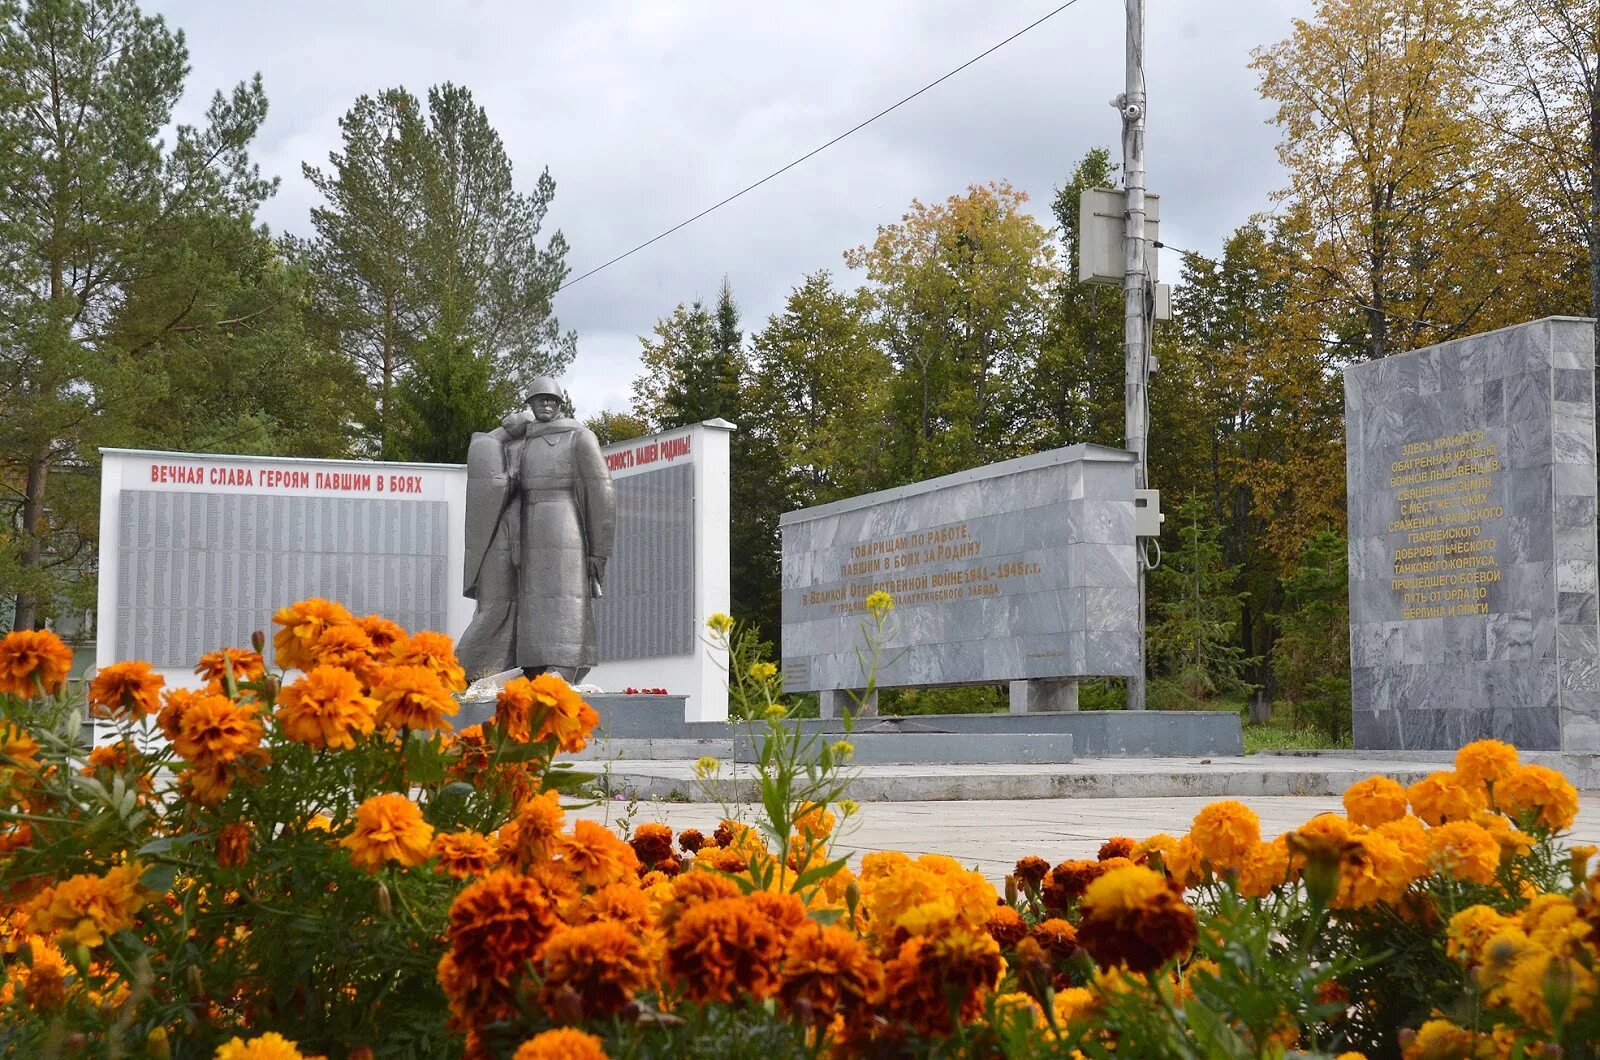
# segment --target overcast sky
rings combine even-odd
[[[180,118],[195,121],[212,94],[259,70],[272,107],[254,152],[264,172],[282,177],[282,188],[262,213],[274,230],[306,233],[316,196],[299,172],[302,160],[322,165],[339,143],[337,121],[359,94],[401,84],[419,96],[437,82],[468,85],[505,142],[522,191],[547,167],[558,185],[548,227],[566,234],[574,276],[655,235],[831,138],[1055,8],[1060,0],[815,0],[790,4],[596,0],[564,4],[479,0],[145,0],[187,35],[193,70]],[[1119,122],[1108,102],[1123,86],[1123,4],[1114,0],[1083,0],[899,110],[724,209],[558,295],[556,313],[578,336],[578,357],[566,381],[582,415],[628,407],[641,336],[680,300],[713,299],[724,275],[730,279],[748,333],[759,328],[805,274],[825,267],[850,283],[840,255],[899,218],[914,197],[933,202],[993,178],[1029,191],[1034,211],[1049,224],[1052,195],[1084,153],[1099,145],[1118,150]],[[1310,0],[1151,0],[1148,30],[1148,187],[1162,194],[1162,240],[1210,253],[1285,182],[1273,152],[1279,137],[1247,64],[1251,48],[1281,39]],[[1163,261],[1164,279],[1177,272],[1171,253]]]

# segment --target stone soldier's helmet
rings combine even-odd
[[[564,401],[566,396],[559,381],[553,377],[546,375],[535,376],[529,385],[525,395],[526,400],[531,403],[535,397],[548,396]]]

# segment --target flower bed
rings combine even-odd
[[[272,670],[257,645],[209,653],[196,668],[205,688],[172,689],[140,661],[105,668],[82,693],[114,738],[89,752],[79,742],[66,650],[49,633],[13,632],[0,642],[0,905],[0,1049],[13,1056],[339,1057],[856,1056],[1590,1056],[1600,1038],[1596,969],[1600,876],[1589,875],[1594,850],[1560,845],[1578,807],[1571,785],[1492,740],[1464,747],[1454,767],[1408,788],[1374,777],[1347,791],[1344,808],[1266,842],[1249,807],[1227,800],[1204,808],[1185,837],[1109,838],[1095,861],[1023,858],[1001,893],[980,875],[941,855],[867,854],[854,872],[832,850],[850,818],[848,746],[786,727],[775,673],[752,674],[752,716],[766,719],[760,820],[726,821],[710,836],[641,823],[627,837],[564,813],[590,779],[552,759],[583,747],[599,717],[555,676],[510,681],[489,724],[449,731],[463,677],[447,639],[309,599],[277,613]]]

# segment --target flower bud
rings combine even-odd
[[[254,651],[259,654],[264,653],[266,645],[266,637],[263,631],[257,630],[251,633],[251,644]]]
[[[1008,906],[1016,906],[1018,895],[1017,881],[1015,876],[1011,875],[1007,875],[1004,880],[1005,900]]]
[[[171,1056],[171,1050],[167,1030],[163,1027],[158,1026],[149,1033],[145,1045],[145,1056],[151,1060],[168,1060]]]
[[[393,911],[392,900],[388,887],[381,881],[377,881],[376,886],[376,903],[380,912],[385,916],[391,916]]]
[[[204,996],[205,992],[201,971],[197,965],[189,965],[187,972],[187,981],[191,995],[198,997]]]

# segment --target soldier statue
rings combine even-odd
[[[562,414],[563,390],[556,380],[543,375],[533,380],[527,395],[529,408],[507,416],[496,431],[474,434],[469,448],[466,508],[465,595],[476,600],[475,616],[456,648],[470,681],[520,668],[528,676],[549,670],[576,684],[598,661],[592,601],[599,597],[614,538],[615,504],[612,482],[594,433]]]

